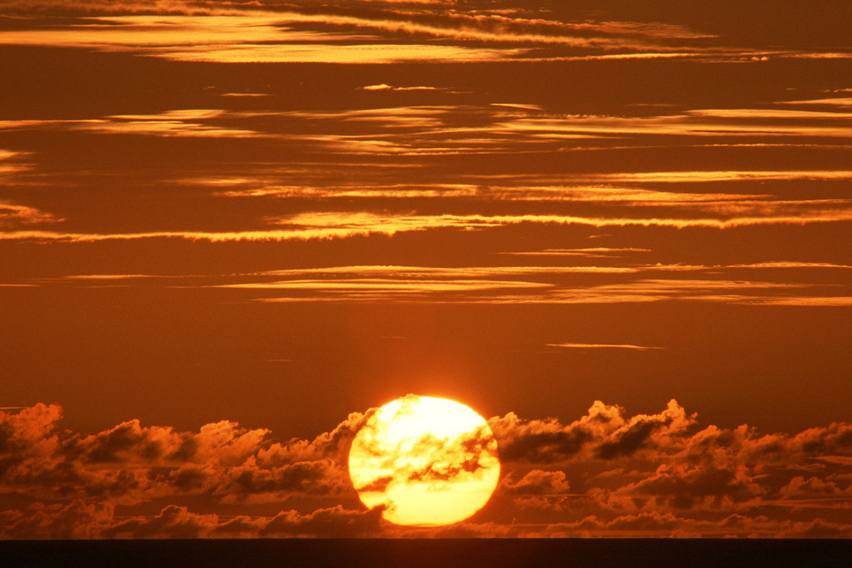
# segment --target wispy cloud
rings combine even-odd
[[[175,283],[168,286],[225,289],[265,292],[272,295],[254,299],[264,302],[410,302],[492,304],[606,304],[684,301],[763,306],[838,306],[849,305],[851,295],[847,286],[821,284],[789,277],[776,271],[797,269],[848,270],[846,265],[829,266],[816,263],[758,263],[750,265],[708,266],[649,264],[631,264],[624,266],[513,266],[435,267],[368,265],[279,270],[239,275],[228,275],[225,283],[209,279],[192,283]],[[551,347],[578,348],[606,348],[604,344],[562,343]],[[741,278],[744,270],[761,274],[747,279]]]
[[[597,258],[610,258],[614,256],[620,256],[624,253],[651,252],[651,249],[628,247],[615,248],[607,247],[592,247],[588,248],[562,249],[547,249],[540,251],[521,251],[503,252],[497,253],[502,255],[544,257],[574,257]]]
[[[462,46],[387,42],[378,37],[339,31],[330,32],[291,29],[290,25],[309,23],[367,27],[385,30],[406,27],[404,23],[396,24],[350,17],[320,16],[292,13],[248,12],[234,15],[179,16],[175,15],[145,16],[119,16],[92,18],[85,24],[52,29],[10,30],[0,31],[0,44],[93,48],[108,51],[128,51],[180,61],[250,62],[385,63],[404,61],[460,60],[465,61],[495,60],[523,54],[523,50],[511,48],[501,49]]]
[[[831,107],[838,107],[842,109],[852,108],[852,97],[831,97],[827,98],[800,100],[782,101],[777,104],[792,105],[815,105]],[[827,114],[832,115],[836,115],[835,111]]]
[[[734,216],[726,218],[664,218],[642,217],[626,218],[588,217],[565,215],[438,215],[383,215],[372,213],[311,212],[269,221],[272,225],[286,227],[281,229],[212,232],[198,231],[161,231],[130,233],[84,233],[35,230],[14,230],[0,233],[0,240],[14,240],[91,242],[113,240],[131,240],[161,238],[178,238],[193,241],[225,242],[232,241],[276,241],[346,238],[358,236],[381,235],[391,236],[405,232],[439,230],[484,230],[523,224],[532,225],[574,225],[596,227],[661,227],[678,229],[701,228],[726,230],[741,227],[775,225],[806,225],[818,223],[836,223],[852,221],[852,208],[842,207],[837,209],[817,209],[759,216]]]
[[[498,60],[523,54],[522,50],[503,50],[440,45],[423,45],[374,43],[353,45],[347,44],[330,46],[319,44],[273,44],[224,46],[215,48],[189,46],[182,48],[153,48],[148,54],[178,61],[232,63],[325,63],[348,64],[386,64],[408,62],[462,61],[469,62]]]
[[[30,224],[51,223],[60,221],[51,214],[29,206],[11,203],[0,200],[0,228],[6,228]]]
[[[121,135],[140,135],[170,137],[237,138],[255,138],[268,137],[268,134],[247,129],[231,128],[216,123],[216,119],[227,120],[226,111],[215,109],[178,109],[155,114],[141,115],[118,115],[95,119],[61,120],[0,120],[0,131],[35,130],[52,130]]]
[[[607,344],[585,343],[554,343],[552,344],[547,344],[548,347],[570,349],[618,349],[643,351],[654,350],[663,350],[663,347],[642,346],[629,344]]]
[[[399,91],[403,92],[408,91],[435,91],[446,90],[442,88],[426,86],[417,86],[397,87],[381,83],[383,84],[366,85],[368,86],[361,87],[361,90],[370,91]]]
[[[715,36],[672,24],[622,21],[562,21],[543,11],[540,16],[525,16],[518,12],[497,12],[481,10],[435,9],[435,2],[407,2],[403,7],[386,2],[361,3],[322,7],[292,3],[283,9],[280,5],[159,2],[154,5],[146,3],[121,3],[114,5],[80,2],[79,6],[92,14],[85,22],[51,29],[19,29],[0,32],[0,43],[11,45],[47,45],[131,52],[182,61],[263,62],[389,63],[399,61],[494,61],[520,58],[546,60],[683,58],[698,57],[738,60],[765,60],[768,54],[774,57],[843,57],[843,53],[802,52],[785,50],[761,51],[724,47]],[[56,3],[56,7],[73,8],[74,3]]]
[[[764,170],[750,171],[742,170],[740,171],[671,171],[649,172],[630,172],[610,174],[593,174],[579,177],[585,181],[637,182],[660,183],[688,183],[742,181],[783,181],[806,180],[845,180],[852,179],[852,170]]]

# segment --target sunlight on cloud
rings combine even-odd
[[[357,236],[381,235],[390,236],[404,232],[450,229],[466,231],[489,229],[523,224],[560,225],[575,225],[597,227],[650,227],[731,229],[739,227],[771,225],[804,225],[816,223],[835,223],[852,221],[852,209],[844,208],[835,210],[817,210],[798,213],[723,218],[617,218],[558,215],[456,215],[452,214],[434,215],[382,215],[371,213],[335,213],[325,212],[305,213],[279,219],[270,219],[269,223],[287,228],[281,229],[221,232],[185,231],[166,231],[131,233],[65,233],[39,230],[0,232],[0,240],[15,240],[88,242],[161,238],[178,238],[194,241],[227,242],[232,241],[277,241],[346,238]]]
[[[469,62],[494,60],[521,54],[521,50],[500,50],[439,45],[384,44],[333,45],[311,44],[258,44],[221,47],[196,47],[179,49],[169,48],[159,48],[151,50],[150,54],[178,61],[233,63],[327,63],[350,64],[385,64],[405,62],[423,62],[456,61]]]
[[[381,38],[348,33],[295,30],[285,27],[287,23],[310,21],[326,24],[325,19],[273,13],[256,13],[236,16],[122,16],[95,18],[95,25],[56,29],[10,30],[0,32],[0,45],[38,45],[102,49],[109,51],[133,51],[179,61],[235,62],[389,63],[404,61],[484,61],[516,56],[524,52],[519,49],[497,49],[447,45],[399,44],[376,41]]]
[[[7,202],[0,199],[0,229],[19,224],[28,224],[47,223],[59,221],[50,214],[33,207]]]
[[[661,347],[641,346],[629,344],[605,344],[583,343],[554,343],[550,344],[547,344],[547,347],[570,349],[619,349],[643,351],[652,350],[662,350],[665,348]]]

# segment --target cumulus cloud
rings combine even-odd
[[[204,425],[197,431],[182,431],[166,426],[148,426],[132,419],[100,432],[85,435],[61,429],[62,408],[54,403],[0,411],[0,536],[7,538],[138,538],[361,536],[719,536],[851,537],[848,512],[852,507],[852,425],[840,422],[795,433],[762,433],[746,425],[731,429],[703,424],[673,399],[658,413],[630,415],[624,408],[595,401],[585,415],[566,423],[553,418],[525,419],[511,413],[488,420],[500,450],[502,478],[485,512],[470,520],[448,527],[398,527],[382,519],[382,506],[369,510],[360,503],[345,466],[352,439],[376,409],[351,414],[335,428],[312,439],[277,441],[267,429],[247,429],[229,420]],[[435,477],[445,472],[427,469],[417,474]]]
[[[377,535],[382,528],[380,508],[367,511],[348,509],[339,506],[318,509],[308,514],[302,514],[292,509],[271,517],[256,517],[242,516],[226,519],[216,514],[194,513],[184,506],[168,505],[155,515],[127,517],[116,515],[112,506],[75,501],[67,505],[50,505],[18,515],[0,533],[3,538],[24,539],[65,539],[146,538],[167,539],[256,537],[318,537],[351,538]]]
[[[511,494],[530,494],[534,495],[551,494],[557,494],[567,492],[569,488],[569,484],[566,480],[565,472],[559,471],[545,471],[537,469],[529,472],[520,479],[515,481],[508,477],[504,478],[503,487],[505,492]]]
[[[695,423],[695,415],[687,415],[685,410],[671,399],[666,410],[659,414],[627,417],[623,408],[596,401],[585,416],[565,426],[553,419],[539,420],[523,420],[511,413],[499,418],[493,418],[489,423],[500,443],[501,455],[508,460],[520,460],[536,463],[555,463],[567,460],[583,452],[605,459],[631,455],[645,448],[652,449],[668,443],[670,439],[682,436],[685,431]]]
[[[198,495],[217,502],[261,502],[282,501],[293,494],[339,495],[351,489],[341,462],[347,445],[339,439],[351,433],[347,422],[312,441],[299,440],[289,444],[273,443],[266,429],[246,429],[228,420],[202,426],[198,432],[180,432],[170,427],[141,425],[138,420],[131,420],[96,434],[86,435],[58,431],[56,424],[62,414],[60,406],[39,404],[16,413],[0,412],[0,490],[45,500],[92,499],[129,505],[181,495]]]

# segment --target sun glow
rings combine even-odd
[[[349,457],[350,476],[362,502],[368,507],[385,506],[384,518],[396,524],[430,526],[451,524],[469,517],[485,505],[496,487],[500,472],[496,441],[485,420],[465,405],[445,399],[408,395],[383,406],[370,416],[353,441]]]

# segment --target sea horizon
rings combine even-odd
[[[335,566],[360,567],[405,566],[409,568],[441,566],[485,566],[492,568],[527,566],[578,566],[594,568],[637,567],[694,567],[732,568],[752,566],[811,568],[839,568],[852,562],[852,540],[772,539],[560,538],[556,539],[454,538],[419,539],[375,538],[319,538],[295,539],[177,539],[49,540],[45,541],[25,540],[0,542],[0,551],[8,566],[121,566],[125,568],[153,566],[209,567],[252,566]]]

